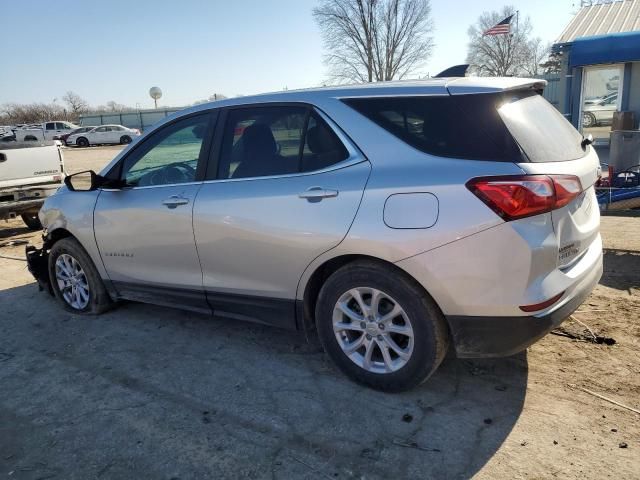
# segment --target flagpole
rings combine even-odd
[[[516,13],[516,36],[519,30],[519,10],[517,10]]]

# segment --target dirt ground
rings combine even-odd
[[[640,415],[594,395],[640,410],[640,216],[607,216],[602,218],[605,273],[594,293],[562,327],[519,355],[505,359],[469,361],[448,358],[428,383],[404,394],[383,394],[357,386],[338,373],[315,342],[309,344],[298,334],[158,307],[128,303],[100,317],[88,318],[65,313],[47,294],[38,291],[23,262],[0,257],[0,477],[22,479],[152,478],[157,479],[222,478],[289,479],[399,478],[640,479]],[[69,171],[97,168],[118,152],[119,147],[65,151]],[[0,244],[11,240],[38,237],[16,220],[0,226]],[[0,255],[22,257],[24,246],[0,248]],[[593,337],[585,325],[597,336],[616,340],[614,345],[586,341]]]

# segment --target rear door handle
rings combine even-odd
[[[325,198],[330,198],[337,197],[339,192],[333,189],[327,189],[320,187],[312,187],[299,194],[299,198],[306,199],[310,202],[318,202]]]
[[[185,205],[189,203],[189,199],[177,195],[173,195],[168,198],[162,201],[163,205],[170,209],[174,209],[178,206],[183,205]]]

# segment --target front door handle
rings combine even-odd
[[[162,201],[163,205],[170,209],[174,209],[178,206],[181,205],[185,205],[189,203],[188,199],[177,195],[173,195],[168,198]]]
[[[318,202],[325,198],[330,198],[337,197],[339,192],[333,189],[327,189],[320,187],[311,187],[297,196],[302,199],[306,199],[310,202]]]

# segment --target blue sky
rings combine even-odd
[[[0,104],[10,102],[59,102],[66,91],[73,90],[95,106],[112,100],[132,106],[151,107],[153,102],[148,95],[148,89],[155,85],[162,87],[165,96],[158,103],[173,106],[187,105],[216,93],[230,96],[321,85],[326,77],[320,34],[311,16],[315,0],[249,0],[219,1],[185,0],[144,2],[127,0],[54,2],[43,0],[16,0],[2,4],[2,49],[4,53],[0,78]],[[483,11],[497,10],[506,4],[513,4],[522,15],[531,17],[535,35],[546,41],[554,41],[577,9],[577,0],[498,1],[446,0],[431,0],[435,46],[434,53],[423,70],[433,75],[451,65],[464,62],[466,54],[467,29]]]

